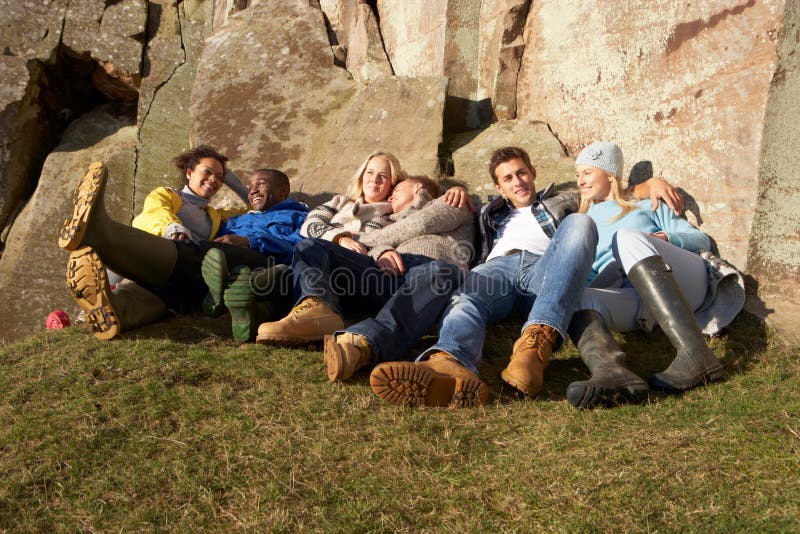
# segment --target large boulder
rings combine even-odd
[[[0,311],[1,337],[7,340],[20,338],[43,329],[45,317],[50,311],[60,308],[67,310],[73,318],[79,309],[65,288],[65,269],[67,254],[56,245],[61,222],[72,212],[72,192],[91,161],[104,161],[109,169],[109,180],[106,192],[106,205],[111,216],[120,221],[130,221],[133,191],[134,150],[137,139],[134,116],[124,114],[114,105],[105,105],[74,121],[65,133],[62,142],[47,158],[35,193],[17,218],[11,229],[5,250],[0,260],[0,292],[6,296],[4,307]]]
[[[150,6],[151,19],[149,26],[153,32],[149,38],[144,60],[148,75],[142,80],[138,114],[140,128],[135,181],[135,212],[140,211],[146,195],[154,188],[163,185],[177,187],[182,184],[182,178],[173,165],[171,160],[182,151],[190,147],[191,124],[189,111],[192,89],[204,40],[210,32],[213,0],[186,0],[177,4],[171,0],[160,0]]]
[[[453,152],[454,180],[468,186],[469,190],[485,200],[491,195],[498,194],[488,170],[489,161],[494,150],[507,146],[517,146],[523,148],[528,154],[536,170],[536,189],[542,189],[552,182],[559,184],[572,184],[574,180],[574,160],[567,155],[563,147],[545,124],[538,121],[506,120],[497,122],[477,135],[463,134],[467,138],[462,146]]]
[[[357,6],[357,17],[354,25],[349,34],[349,39],[347,48],[346,67],[356,80],[362,83],[366,83],[392,75],[392,69],[385,52],[376,18],[369,5],[361,4]]]
[[[95,85],[110,98],[133,100],[137,99],[139,86],[141,79],[141,61],[147,15],[147,0],[119,0],[112,2],[105,0],[71,0],[68,5],[62,37],[62,44],[74,53],[80,55],[87,54],[98,63],[98,69],[93,77]]]
[[[626,169],[635,169],[637,178],[644,178],[650,169],[684,188],[694,197],[701,227],[715,239],[723,256],[744,269],[757,191],[758,162],[767,94],[776,63],[776,46],[784,0],[747,1],[713,0],[706,2],[664,1],[655,10],[649,3],[627,2],[601,3],[586,1],[532,2],[525,32],[527,41],[517,86],[517,117],[546,121],[572,153],[597,139],[618,141],[625,153]]]
[[[447,8],[449,1],[406,0],[402,2],[391,0],[378,0],[377,5],[380,18],[380,27],[386,51],[395,74],[399,76],[410,76],[443,75],[445,40],[445,30],[447,19]]]
[[[778,65],[769,92],[764,124],[762,147],[759,164],[758,205],[754,215],[747,270],[758,281],[758,296],[767,306],[749,308],[757,312],[774,311],[769,317],[783,333],[800,343],[800,251],[800,212],[797,208],[800,203],[800,182],[794,150],[800,147],[800,121],[797,116],[800,109],[800,2],[794,0],[786,4],[785,18],[778,49]]]
[[[193,140],[207,142],[220,147],[232,160],[232,167],[242,173],[264,166],[282,168],[292,179],[293,189],[307,193],[342,192],[358,163],[370,152],[380,149],[392,150],[415,172],[433,173],[437,167],[437,151],[442,129],[442,109],[446,84],[443,79],[382,78],[363,88],[342,68],[335,66],[322,12],[304,0],[279,1],[273,0],[256,3],[233,17],[207,40],[193,89],[191,110]]]
[[[0,0],[0,48],[4,52],[0,56],[0,141],[0,189],[3,193],[0,197],[0,241],[4,241],[8,230],[7,225],[35,186],[35,181],[30,176],[45,156],[39,140],[49,138],[51,127],[42,117],[43,110],[40,98],[43,83],[45,79],[43,63],[51,59],[59,45],[67,4],[67,0],[55,0],[47,3],[35,2],[22,3],[15,0]]]
[[[512,119],[516,117],[517,76],[520,68],[525,46],[523,34],[531,0],[494,0],[482,2],[481,7],[479,30],[480,47],[478,75],[478,101],[490,100],[491,104],[491,111],[496,119]]]

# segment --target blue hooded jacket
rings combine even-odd
[[[287,199],[271,207],[265,211],[251,211],[227,220],[221,226],[217,236],[229,234],[247,237],[250,242],[250,248],[265,254],[274,256],[279,263],[291,264],[294,245],[304,238],[300,234],[300,229],[309,211],[306,206],[292,199]]]

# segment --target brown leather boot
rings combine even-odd
[[[420,362],[388,362],[377,366],[370,375],[370,384],[373,391],[385,401],[395,405],[463,408],[484,404],[489,397],[489,390],[483,381],[474,373],[462,365],[448,353],[438,352],[431,355],[429,360]]]
[[[327,370],[328,379],[332,382],[339,380],[347,380],[357,371],[369,365],[374,359],[374,353],[366,337],[350,332],[337,335],[326,335],[324,341],[324,358]]]
[[[515,342],[508,366],[502,371],[501,375],[503,380],[520,391],[527,395],[535,395],[540,391],[543,383],[543,372],[548,363],[551,356],[553,347],[560,337],[557,330],[547,325],[539,324],[533,324],[526,328],[519,339]]]
[[[307,297],[295,306],[286,317],[276,322],[265,322],[259,326],[256,341],[262,344],[287,345],[293,345],[311,342],[322,341],[324,337],[344,328],[342,317],[322,300],[315,297]]]

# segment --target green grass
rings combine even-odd
[[[519,400],[498,380],[519,325],[497,327],[488,338],[483,372],[494,394],[489,405],[473,410],[399,409],[383,403],[370,391],[366,374],[347,384],[328,384],[318,349],[286,350],[236,344],[225,335],[225,320],[180,319],[138,330],[112,342],[100,342],[80,328],[49,332],[0,350],[0,530],[27,531],[231,531],[629,531],[800,531],[800,382],[796,347],[784,347],[756,321],[744,315],[712,347],[728,366],[725,382],[677,396],[653,394],[646,405],[580,412],[562,399],[567,383],[587,376],[571,345],[547,369],[545,390],[537,399]],[[622,339],[637,372],[646,375],[665,366],[673,353],[663,335],[630,334]]]

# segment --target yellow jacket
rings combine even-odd
[[[182,224],[181,220],[177,217],[177,213],[181,206],[182,200],[179,194],[174,190],[163,186],[155,189],[149,193],[144,202],[142,212],[133,219],[132,226],[139,229],[164,238],[168,224],[175,223]],[[222,222],[234,216],[243,214],[246,210],[240,208],[218,209],[206,205],[206,209],[211,221],[211,232],[207,239],[212,240],[216,235]]]

